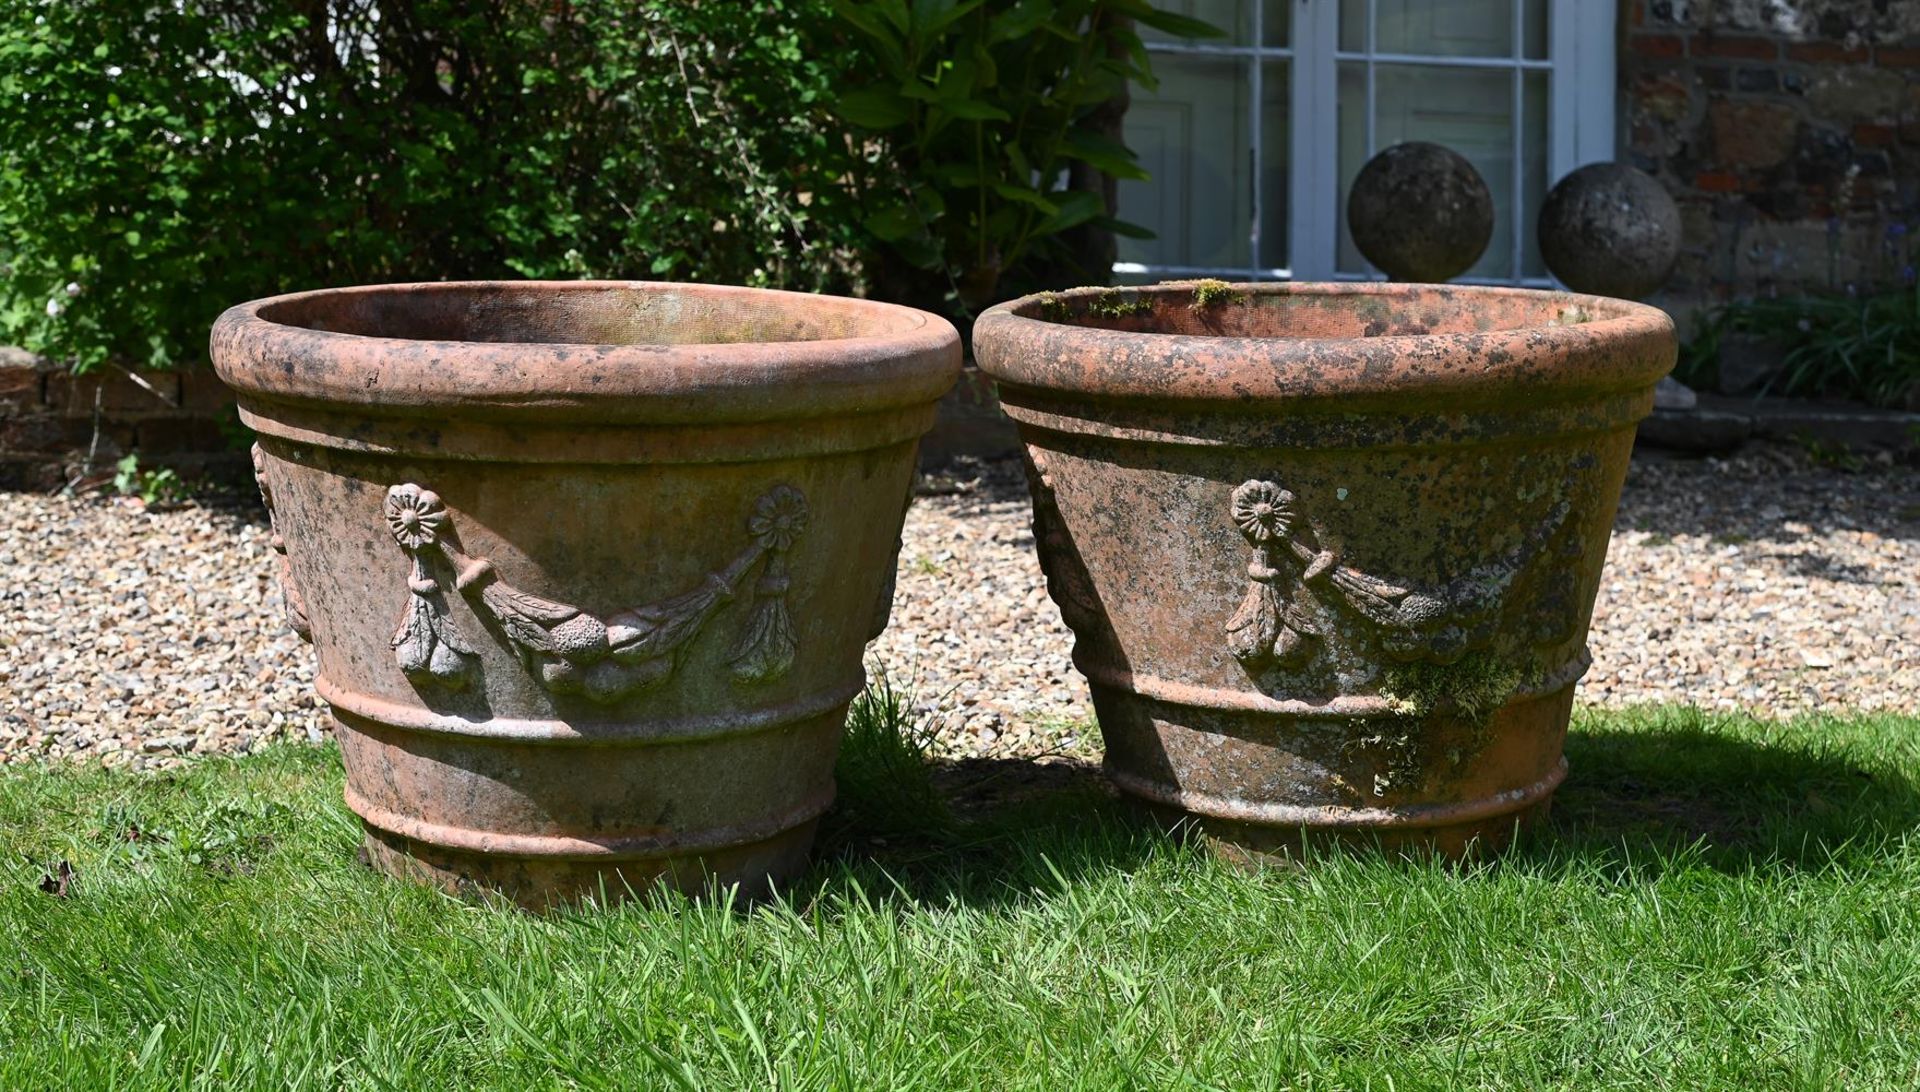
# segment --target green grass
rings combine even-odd
[[[1673,709],[1581,718],[1569,747],[1573,770],[1550,828],[1500,863],[1455,868],[1361,854],[1326,856],[1299,870],[1244,876],[1133,821],[1090,774],[1053,771],[984,813],[942,802],[989,767],[929,776],[897,716],[869,708],[848,746],[843,808],[826,829],[820,864],[786,903],[743,910],[685,903],[531,916],[384,880],[355,864],[356,827],[341,803],[337,751],[291,746],[157,776],[42,768],[0,777],[0,1088],[1232,1088],[1916,1088],[1920,1078],[1920,721],[1883,715],[1773,723]],[[68,898],[38,889],[49,865],[66,859],[76,871]]]

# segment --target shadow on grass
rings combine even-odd
[[[1630,861],[1639,869],[1686,849],[1688,861],[1727,871],[1807,868],[1879,858],[1920,826],[1920,790],[1896,763],[1867,754],[1866,732],[1920,732],[1920,722],[1895,718],[1811,719],[1769,732],[1775,738],[1758,740],[1741,731],[1760,722],[1686,709],[1660,709],[1609,717],[1587,715],[1570,734],[1566,748],[1571,773],[1556,795],[1548,824],[1529,839],[1529,851],[1587,861]],[[1832,737],[1822,739],[1820,728],[1831,727]]]
[[[975,759],[947,763],[932,759],[933,728],[914,720],[910,705],[881,678],[852,706],[837,768],[838,796],[834,808],[824,817],[815,851],[816,866],[789,896],[800,905],[853,883],[871,897],[902,898],[921,904],[1001,905],[1061,888],[1097,873],[1131,870],[1165,847],[1158,831],[1133,819],[1094,764],[1066,759]]]
[[[1920,791],[1896,762],[1875,756],[1870,734],[1887,743],[1904,730],[1920,734],[1920,722],[1889,717],[1799,721],[1783,726],[1684,708],[1581,716],[1567,743],[1570,771],[1547,822],[1528,834],[1506,861],[1540,874],[1654,877],[1673,869],[1705,867],[1730,874],[1869,864],[1895,851],[1920,825]],[[1103,873],[1132,871],[1179,841],[1116,796],[1095,764],[1073,760],[978,759],[937,764],[883,701],[855,710],[841,767],[841,801],[823,827],[817,867],[798,895],[801,902],[852,880],[868,893],[934,904],[1001,905]],[[1346,849],[1365,858],[1380,850]],[[1432,867],[1398,858],[1406,867]]]

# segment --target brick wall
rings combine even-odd
[[[1676,275],[1659,301],[1677,309],[1739,296],[1872,288],[1909,279],[1920,254],[1912,229],[1920,229],[1920,0],[1623,0],[1623,44],[1619,54],[1622,158],[1660,178],[1681,204],[1686,240]]]
[[[237,423],[231,394],[209,369],[129,372],[105,368],[78,378],[24,351],[0,347],[0,489],[49,489],[61,487],[79,474],[90,450],[96,475],[111,472],[116,459],[137,449],[144,465],[173,465],[184,472],[229,476],[245,460],[228,436],[227,422]]]

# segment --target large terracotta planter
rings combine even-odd
[[[960,367],[957,333],[939,317],[865,301],[720,287],[575,282],[434,284],[318,291],[244,304],[225,313],[212,331],[213,360],[260,439],[255,458],[283,557],[283,588],[291,620],[315,643],[318,693],[332,706],[347,773],[347,803],[365,822],[367,851],[377,867],[450,885],[488,885],[527,905],[663,883],[686,890],[733,883],[752,895],[803,868],[817,818],[833,798],[832,768],[848,703],[863,687],[862,649],[885,624],[916,445]]]
[[[1195,819],[1229,855],[1261,857],[1320,833],[1449,852],[1502,843],[1518,823],[1542,814],[1566,770],[1561,751],[1576,682],[1590,663],[1584,639],[1636,426],[1675,355],[1671,324],[1660,310],[1610,299],[1518,290],[1397,285],[1226,285],[1204,282],[1030,297],[991,309],[975,325],[975,352],[1023,434],[1034,501],[1036,540],[1053,598],[1076,636],[1075,662],[1090,683],[1114,782],[1165,815]]]

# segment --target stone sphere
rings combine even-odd
[[[1679,255],[1681,240],[1680,214],[1671,196],[1655,178],[1626,164],[1596,162],[1570,173],[1551,190],[1542,206],[1537,226],[1540,249],[1548,269],[1569,288],[1579,292],[1636,300],[1658,290],[1669,278]]]
[[[1479,259],[1492,235],[1494,211],[1492,197],[1481,175],[1463,156],[1438,144],[1410,142],[1393,145],[1374,156],[1358,173],[1348,196],[1347,221],[1354,242],[1366,259],[1397,282],[1443,282],[1466,271]]]

